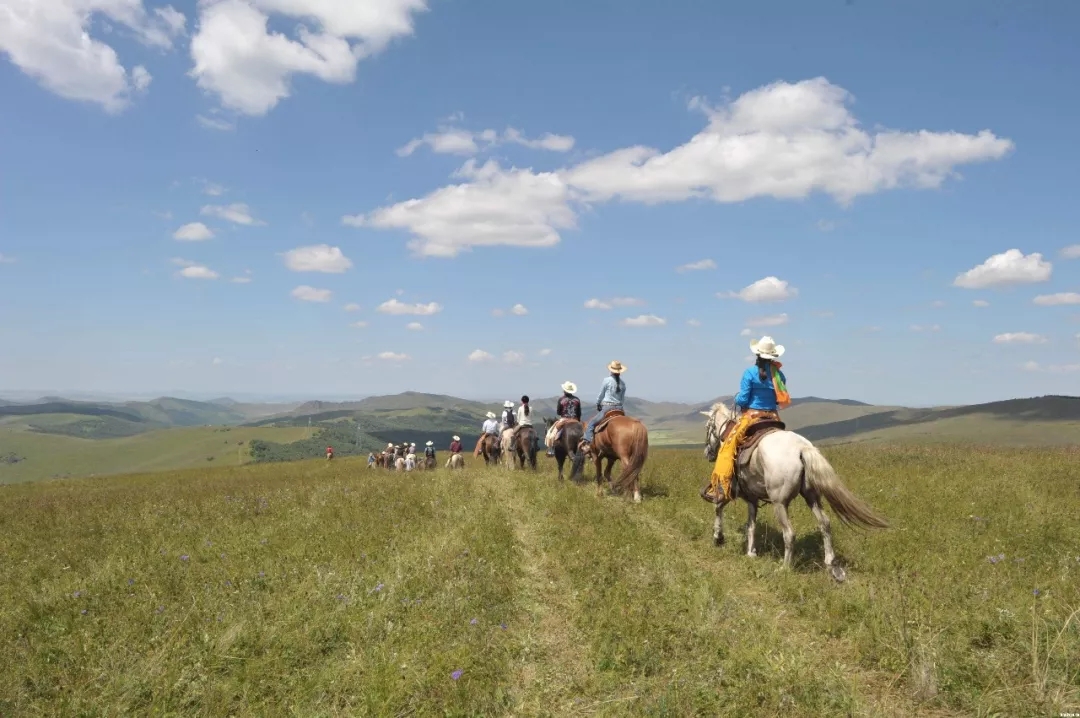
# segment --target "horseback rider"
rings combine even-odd
[[[463,447],[459,436],[454,435],[450,444],[449,449],[452,455],[456,454],[461,452]]]
[[[533,427],[531,408],[529,404],[530,398],[526,395],[521,396],[521,404],[518,408],[516,418],[516,424],[514,436],[516,438],[519,431],[524,427]],[[534,430],[533,439],[533,447],[534,451],[539,451],[539,438]]]
[[[625,382],[621,380],[621,374],[627,369],[620,361],[616,360],[607,365],[610,375],[603,380],[596,404],[598,413],[592,417],[586,426],[583,439],[578,450],[586,453],[590,450],[596,425],[613,410],[623,410],[626,390]]]
[[[474,456],[479,456],[481,452],[481,446],[486,436],[490,435],[495,436],[497,440],[499,435],[498,428],[497,416],[489,410],[486,414],[486,418],[482,425],[482,430],[474,451]]]
[[[548,431],[544,441],[548,447],[547,456],[555,456],[554,444],[556,435],[563,420],[581,420],[581,402],[575,395],[578,387],[572,382],[568,381],[562,384],[563,395],[559,399],[556,406],[556,414],[558,418]]]
[[[513,408],[514,406],[513,402],[506,400],[504,403],[504,408],[500,418],[500,422],[498,427],[500,440],[500,449],[504,451],[509,450],[510,447],[501,445],[503,433],[508,429],[516,428],[517,423],[517,419]]]
[[[436,452],[432,441],[428,440],[425,445],[424,454],[426,460],[435,460]]]
[[[719,450],[709,486],[702,494],[703,499],[715,503],[731,499],[730,485],[735,469],[737,451],[749,428],[757,422],[764,420],[781,420],[777,408],[786,408],[790,403],[785,377],[778,359],[784,354],[785,346],[776,344],[771,336],[763,336],[760,340],[752,341],[749,348],[756,357],[754,365],[745,369],[742,375],[739,391],[734,400],[735,407],[741,414],[735,425],[730,429]]]

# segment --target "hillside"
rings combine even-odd
[[[712,545],[712,510],[696,495],[707,464],[697,452],[654,450],[644,468],[642,504],[596,495],[592,484],[559,483],[546,462],[539,473],[486,470],[470,458],[465,471],[402,475],[364,468],[362,459],[255,465],[11,486],[0,489],[0,557],[0,625],[0,714],[7,716],[83,715],[334,716],[771,716],[860,717],[1059,716],[1080,711],[1076,658],[1080,653],[1080,543],[1074,450],[973,450],[966,448],[843,446],[825,450],[846,485],[892,522],[887,531],[855,531],[833,519],[833,542],[849,579],[839,585],[825,574],[818,525],[800,498],[790,506],[796,535],[794,567],[781,571],[782,540],[771,509],[758,513],[756,558],[745,556],[742,503],[724,513],[726,546]]]

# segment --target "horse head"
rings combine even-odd
[[[715,461],[719,450],[720,440],[724,432],[734,417],[733,412],[722,402],[717,402],[707,411],[699,412],[706,417],[706,443],[704,452],[705,458],[709,461]]]

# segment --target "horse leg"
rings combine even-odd
[[[773,504],[774,513],[783,533],[784,545],[784,554],[783,565],[785,569],[791,569],[795,536],[795,532],[789,517],[786,504],[779,501]]]
[[[595,459],[596,485],[596,493],[597,497],[603,497],[602,485],[601,483],[603,478],[602,465],[602,457],[598,454]]]
[[[748,516],[746,528],[747,548],[747,556],[755,557],[757,554],[754,543],[755,535],[756,518],[758,506],[757,501],[748,501]]]
[[[819,495],[813,491],[807,491],[803,495],[812,512],[819,523],[819,527],[822,535],[825,565],[830,568],[832,567],[835,559],[835,555],[833,550],[829,517],[822,508]]]
[[[713,532],[713,537],[714,545],[718,547],[723,545],[725,541],[723,530],[723,508],[727,502],[717,502],[715,505],[715,514]]]
[[[608,457],[605,472],[605,478],[608,483],[609,491],[614,492],[614,486],[613,479],[611,475],[616,458]]]

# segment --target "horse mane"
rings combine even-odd
[[[730,419],[733,415],[732,410],[728,408],[725,402],[720,401],[713,404],[708,412],[701,412],[710,417],[716,417],[723,420]]]

